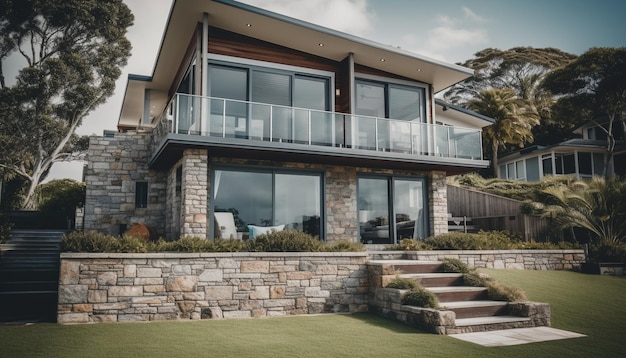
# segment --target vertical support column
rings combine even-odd
[[[207,221],[208,187],[208,154],[206,149],[188,149],[184,151],[182,161],[181,202],[181,224],[180,237],[188,236],[207,237],[208,228]]]
[[[208,116],[209,110],[209,100],[206,98],[209,96],[208,89],[208,50],[209,34],[208,29],[209,25],[207,13],[203,13],[202,35],[201,42],[201,52],[202,50],[201,59],[202,63],[200,64],[201,72],[201,90],[202,102],[201,106],[200,133],[205,132],[208,136],[209,130],[209,120]]]
[[[429,186],[429,212],[430,234],[434,236],[435,235],[443,234],[448,232],[448,215],[447,196],[446,173],[439,171],[432,171],[430,175]]]

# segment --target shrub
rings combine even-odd
[[[257,236],[255,239],[248,241],[247,247],[249,251],[258,252],[319,252],[324,251],[324,245],[319,239],[303,232],[292,230],[285,230],[281,231],[268,233]]]
[[[499,282],[492,281],[487,283],[488,295],[490,300],[503,301],[514,302],[525,301],[527,300],[525,292],[519,288],[499,283]]]
[[[596,262],[626,262],[626,244],[617,242],[612,242],[604,241],[600,243],[595,245],[590,245],[589,252],[590,260]]]
[[[117,252],[118,243],[116,237],[104,234],[94,231],[85,231],[83,232],[72,232],[63,236],[62,243],[63,251],[74,252]]]
[[[417,288],[406,293],[402,298],[402,304],[420,307],[438,309],[439,305],[438,301],[436,297],[433,293],[422,288]]]
[[[407,278],[402,278],[398,276],[397,276],[385,287],[388,288],[401,289],[416,290],[420,287],[418,283],[414,280]]]
[[[441,265],[439,270],[440,272],[459,273],[470,273],[473,269],[459,259],[451,258],[444,258]]]
[[[482,287],[486,287],[488,283],[493,280],[489,276],[480,273],[474,270],[473,271],[463,274],[463,282],[465,286]]]
[[[431,249],[429,245],[425,244],[423,241],[419,241],[412,239],[402,239],[399,244],[386,246],[384,250],[392,250],[399,251],[397,250],[408,251],[414,251],[427,250]]]
[[[493,231],[487,232],[481,231],[477,234],[469,233],[463,233],[455,232],[443,234],[426,239],[426,244],[430,246],[435,250],[493,250],[508,249],[513,244],[508,233],[504,231]]]
[[[364,251],[364,245],[361,243],[357,243],[345,240],[340,240],[334,242],[326,243],[324,247],[324,251],[331,252],[355,252]]]

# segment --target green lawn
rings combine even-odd
[[[72,325],[39,324],[24,326],[0,326],[0,357],[334,357],[516,357],[620,357],[626,355],[626,278],[585,275],[571,272],[488,270],[497,280],[524,288],[531,300],[551,303],[553,327],[583,333],[589,337],[508,347],[486,348],[447,337],[424,333],[404,325],[369,314],[304,316],[281,318],[230,320]]]

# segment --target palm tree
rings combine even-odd
[[[600,177],[595,177],[589,181],[576,180],[569,184],[550,187],[542,191],[546,196],[544,203],[534,205],[542,212],[542,216],[552,218],[560,230],[578,227],[588,230],[597,244],[609,244],[623,242],[626,238],[626,182],[617,177],[607,179]]]
[[[494,177],[498,177],[498,150],[508,144],[522,146],[528,141],[533,141],[532,126],[539,124],[537,113],[532,110],[528,110],[526,102],[518,97],[512,89],[488,89],[480,92],[476,98],[468,102],[469,108],[479,113],[492,118],[495,122],[491,125],[483,129],[483,137],[486,144],[491,147],[492,163]]]

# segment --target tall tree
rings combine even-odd
[[[521,147],[528,141],[532,141],[532,127],[538,123],[537,115],[525,106],[526,102],[518,97],[512,89],[490,89],[479,92],[475,99],[468,101],[468,107],[477,112],[491,118],[495,121],[492,125],[488,126],[483,129],[483,140],[486,146],[490,151],[491,158],[494,177],[498,178],[498,157],[499,149],[507,145],[516,145]]]
[[[475,97],[482,91],[493,88],[500,89],[510,88],[514,90],[517,96],[538,107],[535,111],[538,115],[542,107],[538,104],[545,100],[545,95],[539,85],[545,74],[554,69],[565,65],[574,60],[577,56],[552,48],[515,47],[508,50],[503,50],[488,48],[476,53],[474,58],[459,64],[476,71],[473,76],[451,87],[444,95],[445,99],[456,104],[463,104]],[[534,100],[540,102],[535,105]]]
[[[131,44],[125,37],[127,29],[133,23],[133,16],[122,0],[0,0],[0,92],[0,175],[8,179],[21,176],[26,183],[22,208],[34,207],[33,195],[37,186],[45,177],[54,162],[73,159],[86,149],[86,139],[77,137],[75,131],[87,114],[113,94],[115,83],[130,54]],[[13,84],[4,76],[5,66],[17,64],[22,65]]]
[[[446,100],[457,104],[464,105],[470,100],[476,97],[482,91],[493,88],[498,89],[510,88],[515,91],[516,95],[526,102],[525,106],[539,118],[541,124],[533,128],[535,142],[539,144],[553,144],[571,135],[572,128],[567,122],[553,121],[552,108],[555,101],[551,93],[540,85],[547,73],[554,69],[565,65],[574,60],[577,56],[552,48],[515,47],[507,50],[488,48],[476,53],[473,58],[460,64],[475,70],[475,75],[455,85],[445,92],[444,96]]]
[[[620,137],[626,139],[626,47],[620,48],[593,48],[588,51],[569,64],[548,74],[543,83],[543,87],[560,96],[558,101],[588,117],[586,121],[592,121],[607,134],[606,148],[607,152],[604,172],[607,177],[611,175],[610,169],[616,142],[615,136],[617,127],[621,131]]]

